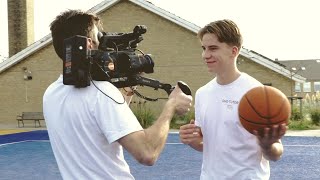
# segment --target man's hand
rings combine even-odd
[[[134,92],[137,88],[137,86],[133,86],[131,87],[124,87],[120,89],[119,89],[122,94],[123,95],[125,100],[127,103],[129,105],[134,94]]]
[[[283,152],[283,146],[281,142],[281,138],[285,135],[287,128],[286,124],[283,124],[279,125],[273,125],[272,128],[265,128],[264,131],[259,133],[258,131],[254,130],[253,132],[256,137],[257,137],[260,147],[261,147],[264,154],[268,159],[275,161],[279,159],[280,159],[281,156]]]
[[[191,95],[187,95],[182,91],[178,85],[177,84],[171,93],[170,93],[168,102],[174,107],[174,109],[175,113],[179,115],[183,115],[188,112],[189,112],[192,105],[192,99],[193,99]]]
[[[201,128],[197,126],[194,124],[194,120],[191,120],[190,123],[185,125],[181,126],[179,131],[180,141],[184,144],[190,145],[190,146],[196,150],[201,151],[202,151],[203,147],[202,141],[203,139],[202,135]]]
[[[137,86],[132,86],[130,87],[123,87],[124,95],[126,96],[130,96],[134,95],[134,92],[137,88]]]
[[[262,148],[266,148],[270,147],[273,143],[277,142],[283,137],[286,132],[287,129],[286,124],[283,124],[279,125],[273,125],[272,128],[266,128],[265,127],[264,132],[258,133],[258,132],[254,130],[253,133],[257,136],[259,143],[259,144]]]

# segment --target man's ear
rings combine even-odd
[[[91,38],[87,38],[87,47],[88,49],[92,49],[93,47],[93,42]]]
[[[233,46],[232,50],[232,54],[235,56],[239,55],[240,51],[239,53],[240,50],[237,46]]]

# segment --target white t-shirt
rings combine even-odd
[[[261,83],[243,72],[238,79],[227,85],[220,85],[217,83],[215,78],[201,88],[196,92],[195,103],[195,107],[196,125],[200,126],[203,134],[203,161],[201,173],[201,180],[256,180],[269,179],[270,173],[269,162],[263,156],[255,136],[246,131],[242,126],[239,120],[238,113],[238,109],[239,101],[246,92],[254,87],[262,85]]]
[[[76,88],[71,85],[63,85],[63,76],[61,75],[58,80],[51,84],[46,91],[43,98],[43,110],[51,145],[60,171],[63,179],[73,179],[77,180],[84,179],[92,179],[96,180],[103,179],[113,179],[120,180],[134,179],[130,172],[129,167],[124,158],[122,146],[116,140],[127,135],[133,132],[143,130],[138,121],[126,103],[123,103],[124,99],[120,91],[110,83],[105,81],[94,81],[97,87],[106,94],[101,93],[93,84],[84,88]],[[116,101],[124,104],[118,104],[105,95],[107,95]]]

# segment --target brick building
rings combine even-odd
[[[201,50],[199,41],[196,36],[200,27],[170,13],[144,0],[106,0],[93,7],[90,11],[96,13],[102,17],[105,31],[114,32],[131,32],[136,25],[141,24],[148,26],[147,33],[143,35],[144,39],[138,46],[143,52],[152,54],[155,62],[154,73],[144,75],[150,78],[156,79],[164,83],[169,83],[173,85],[179,80],[186,82],[191,88],[193,94],[201,86],[208,82],[211,78],[201,58]],[[42,97],[45,90],[51,83],[57,79],[62,70],[62,62],[55,53],[51,41],[51,34],[48,35],[26,47],[0,64],[0,96],[1,100],[0,109],[0,126],[4,125],[8,126],[16,127],[16,115],[24,111],[42,111]],[[246,49],[242,49],[238,62],[240,70],[252,75],[263,83],[274,86],[288,95],[290,91],[291,80],[301,82],[306,79],[296,74],[291,79],[289,71],[280,64],[265,57],[253,51]],[[161,98],[168,96],[163,90],[157,90],[147,87],[139,87],[139,92],[142,94],[152,98]],[[158,113],[165,100],[158,100],[158,101],[145,103],[155,112]],[[141,98],[135,97],[132,102],[145,102]],[[33,4],[29,4],[20,8],[30,8]],[[10,28],[16,28],[16,25],[9,25]],[[20,1],[32,2],[28,0],[22,0]],[[10,47],[16,42],[11,42]],[[9,20],[9,24],[15,23]],[[13,6],[10,8],[17,8]],[[25,39],[22,41],[29,41]]]

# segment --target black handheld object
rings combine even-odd
[[[191,92],[190,87],[184,82],[183,81],[179,81],[178,84],[179,88],[187,95],[192,95]]]

